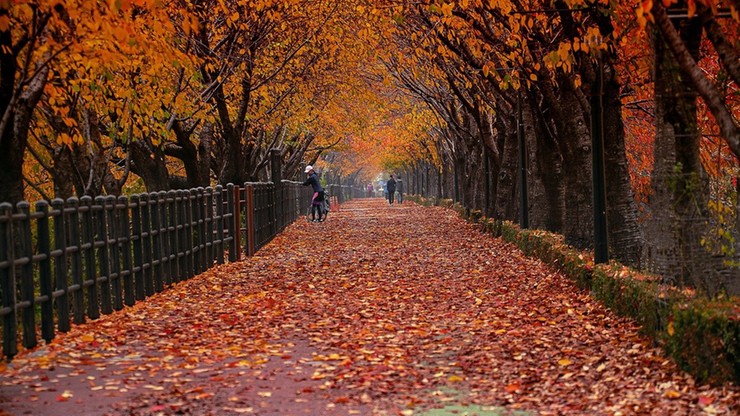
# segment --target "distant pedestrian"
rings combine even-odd
[[[394,202],[394,197],[396,190],[396,182],[393,175],[390,175],[390,177],[386,184],[386,187],[389,203],[391,206]]]
[[[367,194],[368,198],[371,198],[373,195],[373,191],[374,189],[372,183],[368,183],[367,188]]]
[[[398,203],[400,204],[404,203],[403,202],[404,184],[400,176],[399,176],[396,181],[396,189],[398,193]]]

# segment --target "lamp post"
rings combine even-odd
[[[594,248],[594,263],[608,263],[608,233],[607,226],[604,157],[603,117],[603,67],[601,57],[601,52],[597,52],[597,69],[595,82],[591,92],[590,102],[591,108],[592,167],[593,193]]]

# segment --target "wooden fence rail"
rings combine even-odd
[[[56,332],[68,332],[72,323],[79,324],[131,305],[165,289],[170,285],[190,278],[226,261],[239,261],[242,252],[251,255],[299,217],[310,201],[311,189],[296,182],[284,181],[277,183],[248,183],[241,186],[232,185],[134,195],[129,197],[87,197],[37,202],[32,206],[24,201],[15,205],[0,203],[0,321],[2,325],[2,354],[9,359],[17,354],[19,342],[25,348],[36,347],[39,337],[50,343]],[[329,187],[343,196],[341,201],[361,194],[346,187]]]

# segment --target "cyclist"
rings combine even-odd
[[[325,196],[324,190],[320,183],[317,175],[312,166],[308,165],[305,169],[305,173],[308,174],[308,178],[303,183],[304,186],[312,185],[314,193],[312,198],[311,219],[312,222],[319,222],[325,220],[322,217],[323,213],[322,206]],[[318,212],[318,219],[316,219],[316,212]]]

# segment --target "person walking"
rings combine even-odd
[[[404,203],[403,202],[404,184],[400,176],[399,176],[396,181],[396,189],[398,193],[398,198],[397,202],[400,204]]]
[[[306,186],[311,185],[313,189],[314,193],[312,198],[311,219],[312,222],[319,222],[323,221],[322,217],[323,213],[322,206],[325,196],[324,190],[320,183],[317,175],[312,166],[308,165],[305,169],[305,173],[309,175],[305,182],[301,185]],[[318,212],[318,219],[316,219],[316,212]]]
[[[391,174],[389,179],[386,184],[386,187],[389,203],[391,206],[394,202],[394,197],[396,190],[396,182],[393,175]]]
[[[373,187],[372,183],[368,183],[367,188],[367,194],[368,198],[371,198],[373,195]]]

